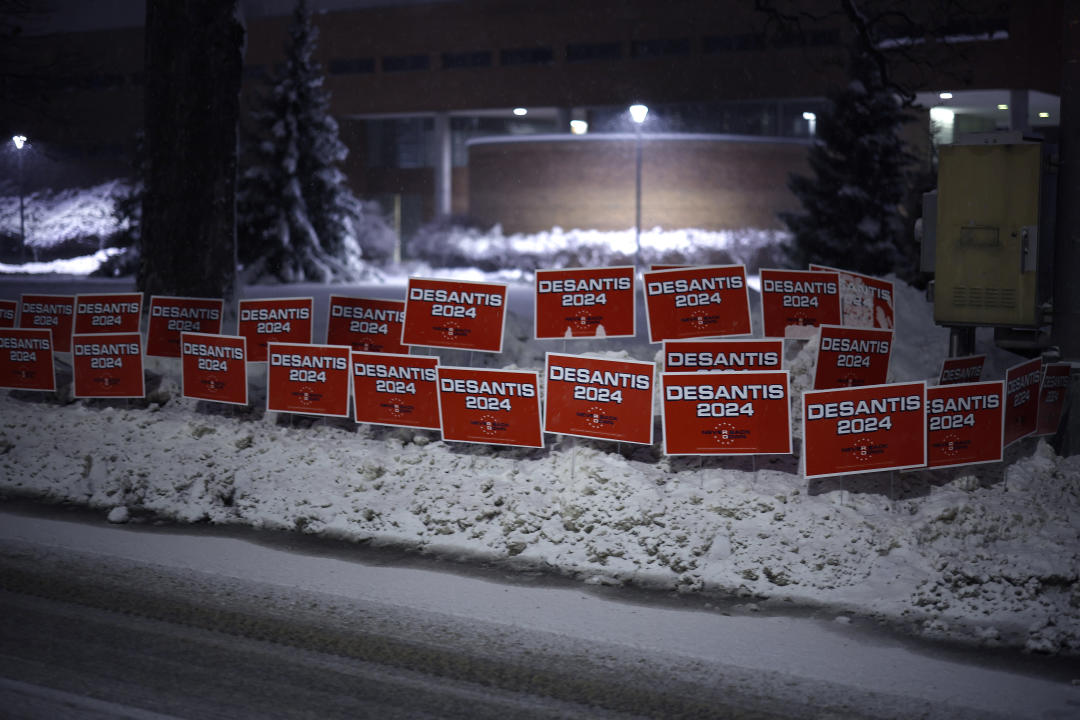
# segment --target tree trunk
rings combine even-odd
[[[141,258],[137,286],[143,293],[198,297],[232,297],[236,270],[235,201],[237,161],[237,131],[244,31],[237,14],[237,0],[147,0],[145,59],[145,134],[147,171],[141,230]]]

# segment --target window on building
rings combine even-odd
[[[578,62],[620,59],[622,55],[622,45],[618,42],[606,42],[604,43],[586,43],[568,44],[566,50],[566,58],[568,62]]]
[[[672,56],[685,56],[690,54],[691,50],[690,38],[676,38],[674,39],[655,39],[634,41],[631,46],[631,57],[637,59]]]
[[[434,166],[434,120],[429,117],[405,117],[400,118],[373,119],[366,122],[367,153],[364,160],[369,167],[398,168],[422,168]]]
[[[430,56],[425,54],[411,54],[413,55],[391,56],[386,56],[382,58],[382,70],[385,72],[399,72],[429,70],[430,66]]]
[[[525,48],[504,49],[500,51],[500,64],[504,66],[537,65],[551,65],[554,60],[554,54],[551,47],[531,47]]]
[[[470,51],[468,52],[445,52],[441,54],[442,66],[445,69],[475,68],[488,67],[492,66],[492,57],[493,55],[491,51]]]
[[[362,58],[335,58],[330,61],[329,68],[329,73],[333,75],[344,74],[358,74],[373,73],[375,69],[375,63],[374,58],[368,57]]]

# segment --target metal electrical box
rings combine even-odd
[[[1020,328],[1041,326],[1044,320],[1040,306],[1045,285],[1040,289],[1040,259],[1045,269],[1048,258],[1040,258],[1040,241],[1048,251],[1050,238],[1040,232],[1043,149],[1041,143],[1023,141],[1007,143],[978,143],[949,145],[940,147],[934,267],[935,271],[934,316],[937,324],[957,326],[972,325]]]

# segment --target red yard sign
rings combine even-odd
[[[107,294],[80,294],[76,296],[74,327],[73,334],[86,334],[139,332],[140,328],[143,294],[139,293],[111,293]]]
[[[77,398],[136,398],[145,396],[141,336],[138,332],[109,334],[73,334],[72,341],[74,388],[73,395]]]
[[[214,299],[161,296],[152,296],[150,302],[146,355],[158,357],[172,357],[177,358],[181,356],[180,337],[182,332],[202,333],[215,335],[220,334],[223,316],[224,299]]]
[[[1042,358],[1036,358],[1011,367],[1006,371],[1005,426],[1003,443],[1005,447],[1027,436],[1035,433],[1037,428],[1039,399],[1039,390],[1042,378]]]
[[[854,328],[826,325],[821,327],[815,376],[814,389],[822,389],[876,385],[884,383],[887,378],[893,335],[893,331],[864,328]]]
[[[8,327],[0,329],[0,388],[10,389],[50,391],[55,390],[55,377],[53,359],[53,343],[50,329],[29,329]]]
[[[591,337],[631,337],[635,335],[635,298],[634,267],[618,267],[553,270],[537,270],[535,276],[535,312],[534,335],[536,339]]]
[[[841,305],[842,319],[841,324],[852,327],[867,327],[887,329],[893,329],[895,324],[894,297],[894,287],[893,282],[870,276],[820,265],[809,264],[810,271],[830,271],[838,273],[841,289]]]
[[[750,334],[751,327],[745,268],[742,264],[685,268],[644,273],[646,312],[650,341],[656,343],[668,339]]]
[[[927,463],[929,467],[937,467],[974,464],[1001,461],[1003,453],[1004,384],[1000,381],[952,384],[927,388]]]
[[[823,477],[883,470],[895,470],[926,466],[925,382],[917,382],[838,389],[805,391],[803,398],[804,445],[803,454],[806,477]]]
[[[409,348],[401,343],[401,337],[405,314],[405,302],[400,300],[389,300],[331,295],[329,301],[329,312],[326,343],[333,345],[346,345],[357,351],[382,353],[409,354]]]
[[[28,329],[51,329],[55,352],[70,352],[75,305],[75,295],[24,295],[20,299],[20,309],[19,326]]]
[[[826,324],[841,325],[841,312],[838,274],[834,272],[818,272],[795,270],[762,269],[760,273],[761,285],[761,303],[765,337],[785,337],[797,339],[806,339],[813,336],[813,328]]]
[[[351,365],[355,422],[429,429],[440,429],[437,380],[438,357],[403,355],[399,354],[351,352]]]
[[[183,332],[180,339],[182,396],[189,398],[234,404],[247,405],[246,337]]]
[[[463,368],[438,367],[441,426],[443,440],[534,447],[543,447],[540,412],[538,374],[534,371],[510,371]]]
[[[560,434],[651,445],[653,425],[653,383],[655,364],[651,362],[603,359],[572,355],[548,353],[546,359],[545,431]]]
[[[1067,363],[1050,363],[1045,366],[1040,389],[1037,427],[1036,436],[1052,435],[1057,432],[1064,406],[1070,382],[1071,364]]]
[[[300,298],[262,299],[245,299],[239,301],[238,334],[247,338],[248,362],[265,362],[267,358],[267,347],[270,342],[297,343],[304,344],[312,342],[313,297]]]
[[[16,319],[18,304],[16,301],[8,300],[0,300],[0,328],[14,328],[16,325]]]
[[[268,346],[267,395],[267,411],[274,411],[344,417],[348,415],[349,397],[349,365],[351,348],[344,346],[336,346],[270,342]]]
[[[780,370],[783,366],[783,341],[775,339],[751,339],[747,340],[665,340],[663,346],[664,372],[728,371]]]
[[[983,354],[977,355],[944,359],[941,370],[938,385],[978,382],[981,378],[986,356]]]
[[[507,284],[410,278],[408,282],[405,319],[402,337],[402,344],[435,347],[456,348],[486,352],[501,352],[507,292]]]
[[[752,372],[662,373],[664,450],[667,455],[787,454],[791,452],[789,381],[787,371]]]

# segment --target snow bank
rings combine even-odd
[[[443,443],[437,434],[263,413],[260,372],[252,376],[253,408],[229,408],[180,398],[175,362],[150,360],[150,393],[146,401],[70,401],[68,389],[55,396],[13,392],[0,397],[0,493],[57,502],[76,502],[137,521],[152,517],[293,531],[562,573],[588,582],[740,596],[764,609],[787,602],[827,606],[839,612],[872,615],[923,634],[1060,654],[1080,654],[1080,458],[1058,458],[1044,441],[1024,441],[1009,449],[1005,463],[947,470],[873,474],[807,482],[798,471],[798,457],[668,458],[647,447],[548,437],[543,451]],[[934,377],[945,349],[945,332],[932,325],[929,306],[918,291],[897,284],[898,339],[890,375],[897,381]],[[539,368],[545,351],[560,344],[531,342],[531,319],[515,310],[509,318],[506,354],[477,354],[476,363]],[[795,389],[809,386],[814,344],[788,342],[786,363]],[[653,359],[657,349],[640,338],[605,348],[636,359]],[[529,288],[512,288],[510,309],[516,307]],[[991,367],[1008,367],[1010,358],[996,350]],[[591,342],[571,347],[570,352],[602,349]]]

